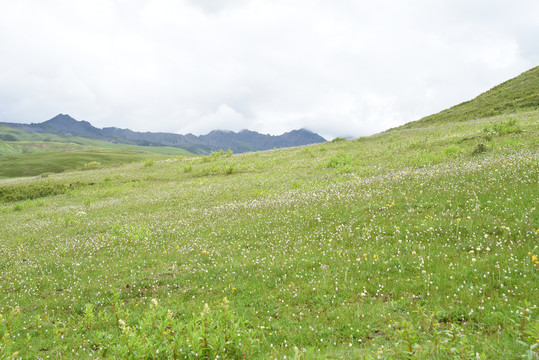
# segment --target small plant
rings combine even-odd
[[[524,307],[518,307],[516,313],[518,318],[509,320],[514,324],[515,335],[517,343],[521,345],[525,348],[525,352],[521,356],[522,358],[529,359],[539,359],[539,320],[533,318],[533,312],[526,300]]]
[[[225,168],[225,174],[228,175],[232,175],[230,174],[234,173],[234,166],[232,165],[227,165]]]
[[[187,321],[169,309],[163,309],[155,298],[151,300],[149,309],[144,312],[141,317],[132,321],[128,320],[129,314],[118,301],[114,302],[115,312],[117,320],[118,332],[106,338],[97,338],[93,341],[100,346],[106,354],[118,358],[130,359],[141,358],[180,358],[185,359],[250,358],[258,352],[259,341],[256,337],[256,331],[251,328],[247,322],[241,321],[235,313],[229,310],[229,300],[225,297],[221,303],[213,311],[206,302],[200,314]]]
[[[15,306],[17,307],[13,308],[10,315],[5,317],[0,313],[0,359],[12,359],[17,357],[18,352],[14,352],[13,344],[12,339],[12,325],[15,318],[17,316],[22,312],[19,306]]]
[[[346,141],[346,138],[342,137],[337,137],[333,139],[332,142],[337,142]]]
[[[144,167],[150,167],[154,165],[155,163],[155,159],[148,159],[144,161]]]
[[[88,163],[83,166],[82,166],[81,170],[85,171],[88,170],[92,170],[102,168],[102,164],[99,162],[93,161]]]
[[[13,207],[13,211],[18,212],[18,211],[22,211],[24,207],[22,203],[15,203]]]
[[[84,325],[88,331],[89,330],[93,327],[95,317],[94,312],[94,306],[90,304],[87,304],[84,311]]]
[[[471,154],[473,155],[477,155],[483,153],[487,151],[487,147],[482,143],[480,143],[472,150]]]
[[[187,164],[189,165],[184,165],[183,170],[183,172],[188,173],[190,173],[193,169],[193,168],[192,164]]]

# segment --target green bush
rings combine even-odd
[[[144,167],[149,167],[154,165],[155,164],[155,160],[153,159],[148,159],[144,161]]]
[[[229,165],[225,167],[225,171],[224,169],[226,175],[230,175],[234,172],[234,168],[233,165]]]

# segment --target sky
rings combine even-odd
[[[102,128],[111,126],[135,130],[203,134],[215,129],[236,131],[247,129],[275,135],[304,127],[327,138],[370,135],[426,116],[467,100],[539,64],[539,1],[534,0],[149,0],[0,0],[0,122],[39,123],[62,113]]]

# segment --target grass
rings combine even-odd
[[[169,158],[170,156],[148,153],[141,153],[121,151],[76,151],[64,152],[42,152],[33,154],[0,156],[0,178],[11,178],[25,176],[35,176],[40,175],[47,176],[47,174],[58,173],[66,171],[83,170],[88,170],[93,166],[94,168],[108,166],[108,167],[119,166],[126,163],[144,161],[148,164],[157,159]]]
[[[539,111],[475,120],[396,129],[370,137],[299,148],[235,155],[219,151],[206,156],[136,161],[119,167],[64,173],[45,177],[0,180],[0,217],[0,358],[84,358],[251,358],[295,359],[406,358],[537,358],[539,267],[539,212],[537,208],[539,168]],[[236,334],[241,342],[224,334]]]

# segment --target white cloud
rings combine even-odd
[[[250,129],[274,134],[302,127],[316,131],[327,137],[371,134],[421,117],[469,99],[493,86],[537,65],[539,26],[534,15],[539,13],[539,5],[535,0],[521,1],[517,4],[504,1],[384,0],[380,1],[272,0],[195,0],[112,0],[67,2],[58,0],[45,2],[23,0],[3,4],[0,20],[0,121],[39,122],[64,112],[99,126],[127,127],[144,131],[165,131],[205,133],[213,129]]]

